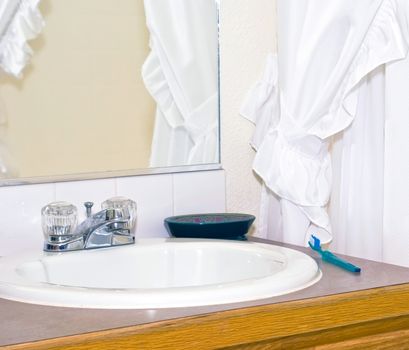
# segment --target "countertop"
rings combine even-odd
[[[309,249],[252,238],[251,240],[260,242],[280,245],[302,251],[313,257],[317,262],[323,273],[322,279],[314,285],[303,290],[289,294],[272,298],[254,301],[211,306],[165,309],[133,310],[120,310],[82,309],[53,307],[29,304],[0,299],[0,346],[22,343],[110,329],[139,325],[160,321],[229,310],[321,297],[337,294],[409,283],[409,269],[393,265],[380,263],[362,259],[347,257],[349,261],[361,267],[363,271],[357,275],[321,261],[317,254]]]

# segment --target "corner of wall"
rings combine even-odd
[[[255,154],[249,144],[254,128],[250,122],[239,116],[240,106],[248,90],[259,78],[264,67],[266,55],[270,52],[276,52],[276,37],[275,20],[276,6],[275,1],[269,0],[250,1],[246,0],[223,0],[221,8],[221,95],[222,163],[226,173],[226,198],[227,212],[244,212],[258,216],[261,189],[261,185],[252,170],[252,163]],[[256,222],[252,230],[256,230]]]

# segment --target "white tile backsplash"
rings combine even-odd
[[[62,200],[70,202],[77,206],[80,214],[80,221],[84,218],[83,202],[88,201],[95,202],[94,211],[99,210],[102,201],[116,195],[126,196],[136,201],[137,205],[137,237],[148,237],[167,236],[163,223],[163,219],[168,216],[204,212],[225,212],[225,175],[223,170],[168,174],[127,177],[112,179],[93,180],[4,187],[0,187],[0,257],[34,249],[42,250],[43,238],[41,226],[41,208],[50,202],[57,200]]]
[[[37,249],[42,249],[43,241],[43,236],[41,226],[41,208],[48,203],[54,201],[55,195],[55,188],[54,184],[39,184],[35,185],[28,185],[5,187],[0,187],[0,256],[9,255],[32,248]]]
[[[63,182],[57,183],[55,184],[56,192],[56,200],[66,201],[75,205],[78,210],[78,221],[81,222],[86,218],[86,212],[83,203],[87,201],[90,201],[94,203],[92,210],[94,213],[101,210],[101,203],[105,200],[116,195],[116,181],[113,177],[112,179],[105,179],[81,181]]]
[[[133,200],[137,203],[137,216],[136,237],[167,237],[168,235],[163,224],[163,219],[173,215],[173,201],[172,178],[172,174],[167,174],[163,175],[157,175],[117,178],[117,194],[121,196],[125,196]]]
[[[205,172],[183,173],[177,173],[173,175],[174,185],[174,215],[180,215],[189,214],[225,212],[225,177],[220,175],[218,171],[203,171]]]

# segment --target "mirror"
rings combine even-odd
[[[34,53],[20,80],[4,74],[0,77],[0,163],[3,169],[1,182],[5,184],[28,181],[35,182],[127,175],[150,172],[166,172],[204,165],[219,164],[218,5],[216,0],[42,0],[39,5],[45,24],[43,31],[37,38],[28,42]]]

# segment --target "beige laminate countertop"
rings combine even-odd
[[[351,273],[329,264],[323,263],[316,253],[309,249],[276,243],[258,239],[251,240],[281,245],[302,251],[315,258],[323,273],[322,279],[313,286],[297,292],[281,296],[255,301],[221,305],[183,308],[138,310],[117,310],[83,309],[53,307],[29,304],[0,299],[0,346],[22,343],[104,330],[144,324],[202,314],[248,307],[287,302],[369,289],[409,283],[409,269],[397,266],[350,257],[346,259],[362,268],[362,272],[358,274]]]

